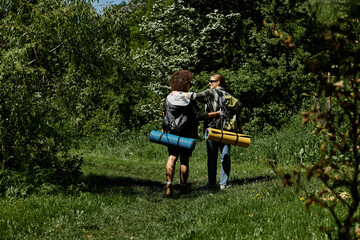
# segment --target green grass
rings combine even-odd
[[[82,153],[84,158],[83,171],[83,190],[76,195],[57,194],[53,195],[32,195],[26,198],[0,198],[0,239],[213,239],[327,239],[325,235],[318,230],[320,226],[334,227],[329,215],[317,206],[312,207],[307,212],[301,193],[297,194],[294,188],[282,188],[281,179],[277,179],[271,168],[261,163],[260,159],[275,161],[282,167],[290,169],[299,162],[308,160],[299,158],[296,163],[296,154],[309,143],[308,135],[299,137],[303,133],[296,130],[296,126],[289,126],[286,131],[280,132],[272,136],[264,136],[255,138],[250,148],[232,147],[231,188],[224,191],[203,191],[198,189],[207,183],[206,154],[205,142],[199,140],[191,159],[189,180],[192,191],[184,195],[179,195],[177,184],[174,198],[166,198],[164,189],[167,154],[166,147],[147,142],[147,132],[122,137],[120,141],[110,144],[103,141],[85,145],[75,153]],[[289,134],[289,130],[298,134],[290,136],[284,144],[279,143]],[[179,182],[179,164],[177,164],[174,182]],[[267,147],[271,144],[279,147],[275,150]],[[281,157],[274,158],[269,156],[277,156],[272,151],[277,151]],[[300,137],[303,142],[294,147],[294,141],[300,142]],[[316,189],[316,183],[308,187]],[[285,148],[292,146],[293,152]],[[294,161],[289,165],[289,160]],[[308,154],[310,150],[302,154]]]

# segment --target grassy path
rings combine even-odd
[[[76,195],[67,195],[61,194],[51,195],[41,194],[33,195],[25,199],[0,199],[0,239],[268,239],[326,239],[324,234],[318,231],[320,224],[329,226],[328,216],[315,207],[310,211],[305,210],[305,204],[292,188],[282,188],[281,182],[268,167],[257,162],[241,161],[242,150],[234,150],[231,177],[231,188],[224,191],[202,191],[198,189],[206,183],[207,178],[204,143],[199,143],[190,164],[190,181],[192,189],[190,193],[169,199],[164,197],[165,166],[166,160],[166,147],[154,144],[130,143],[129,145],[113,148],[102,147],[97,150],[82,149],[84,160],[84,190]],[[179,168],[177,164],[174,182],[179,182]]]

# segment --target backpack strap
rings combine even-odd
[[[165,123],[167,123],[162,126],[166,128],[163,130],[167,130],[165,131],[169,130],[169,126],[170,122],[168,121],[170,121],[169,117],[170,111],[169,106],[169,102],[167,98],[166,97],[165,108],[165,117],[164,115]],[[162,135],[160,138],[161,140]]]
[[[222,128],[221,131],[221,137],[219,143],[222,143],[223,138],[224,134]]]
[[[221,129],[222,131],[226,124],[226,119],[224,115],[223,116],[224,113],[225,115],[225,101],[223,97],[223,93],[221,93],[218,89],[214,89],[217,94],[219,98],[220,107],[220,111],[223,113],[223,114],[221,114],[220,112],[220,114]]]
[[[159,138],[159,142],[161,142],[161,139],[165,133],[164,131],[160,136]]]
[[[234,134],[236,135],[236,140],[234,144],[235,146],[237,144],[239,139],[239,135],[238,134]]]

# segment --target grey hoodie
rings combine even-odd
[[[190,99],[188,99],[184,96],[180,93],[182,92],[178,92],[171,95],[170,93],[167,97],[167,99],[172,105],[179,106],[185,106],[189,105],[190,101]]]

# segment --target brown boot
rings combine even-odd
[[[166,196],[169,197],[173,195],[173,185],[171,184],[167,184],[166,187]]]

